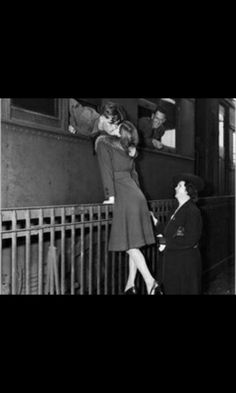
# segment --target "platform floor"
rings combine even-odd
[[[223,269],[207,282],[204,283],[203,288],[203,294],[206,295],[232,295],[236,294],[235,289],[235,261],[231,261],[230,263],[226,265]]]

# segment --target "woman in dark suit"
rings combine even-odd
[[[129,275],[125,290],[125,295],[133,295],[137,294],[137,290],[135,286],[135,280],[138,269],[146,283],[147,293],[151,295],[159,294],[159,285],[148,269],[143,253],[139,250],[142,246],[155,244],[155,238],[152,225],[151,218],[146,199],[140,188],[134,160],[137,155],[138,134],[134,125],[128,121],[123,121],[119,123],[112,121],[112,115],[107,117],[103,116],[102,121],[106,123],[106,131],[110,135],[100,135],[96,141],[95,147],[101,172],[105,195],[107,199],[104,203],[114,203],[114,208],[112,224],[109,242],[109,251],[124,251],[128,253],[129,257]]]
[[[202,220],[200,211],[196,205],[197,196],[198,192],[202,190],[204,186],[202,179],[197,176],[190,174],[180,174],[173,179],[176,185],[175,192],[175,197],[178,202],[178,206],[176,210],[171,212],[163,233],[158,235],[160,242],[160,251],[164,251],[163,266],[163,282],[165,294],[201,294],[201,257],[198,244],[202,233]]]

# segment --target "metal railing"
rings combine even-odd
[[[58,206],[5,209],[1,210],[0,273],[0,294],[78,294],[115,295],[123,293],[124,288],[128,273],[128,255],[124,252],[107,252],[108,246],[109,234],[113,211],[113,205],[89,205]],[[165,222],[167,215],[173,204],[173,200],[150,201],[150,207],[163,223]],[[156,244],[142,249],[150,269],[154,275],[158,275],[158,254]],[[143,294],[145,290],[143,283],[139,276],[138,285]]]
[[[128,255],[124,252],[108,252],[109,235],[113,212],[113,205],[92,204],[94,205],[75,205],[5,209],[1,209],[0,232],[0,294],[43,294],[118,295],[123,293],[128,274]],[[199,204],[204,222],[204,227],[201,245],[201,251],[203,259],[203,273],[213,269],[222,262],[234,254],[234,196],[226,196],[222,197],[212,197],[200,199]],[[142,249],[150,270],[155,277],[160,278],[162,274],[162,264],[161,257],[155,244]],[[176,200],[158,200],[149,202],[150,209],[154,212],[161,222],[165,223],[169,212]],[[145,293],[145,286],[143,280],[138,275],[137,284],[141,293]]]

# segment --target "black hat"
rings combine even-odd
[[[196,188],[198,192],[202,191],[204,187],[204,183],[203,179],[198,176],[188,173],[182,173],[175,175],[173,178],[173,183],[177,185],[180,181],[191,182]]]

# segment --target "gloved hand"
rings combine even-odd
[[[104,201],[103,204],[114,204],[115,202],[115,198],[116,197],[112,196],[110,197],[109,198],[109,199]]]
[[[157,219],[152,211],[150,211],[150,214],[153,220],[154,224],[154,226],[156,226],[158,222],[158,219]]]
[[[164,251],[166,247],[165,240],[164,236],[162,234],[158,234],[160,235],[157,235],[157,237],[159,241],[159,251],[162,252]]]

